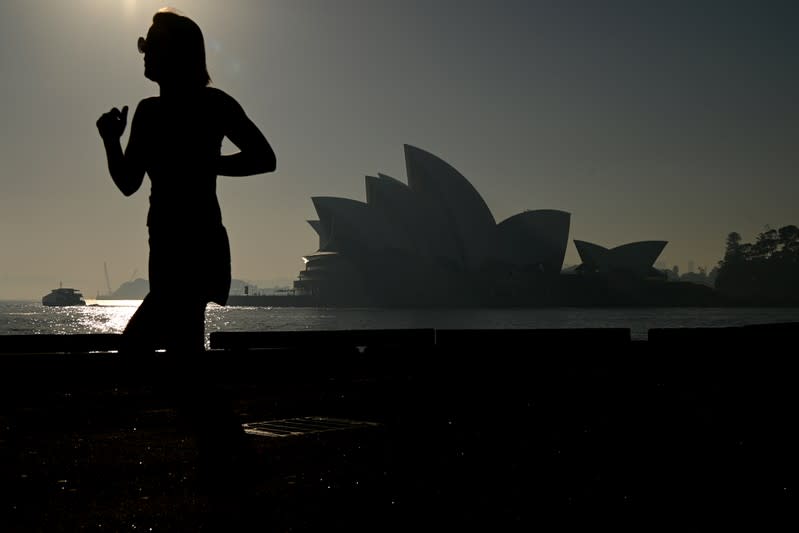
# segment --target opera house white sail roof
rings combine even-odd
[[[574,242],[583,264],[590,269],[598,272],[625,271],[640,274],[646,274],[650,270],[668,242],[664,241],[643,241],[630,243],[610,249],[585,241],[575,240]]]
[[[314,291],[326,283],[332,288],[342,284],[342,280],[358,278],[366,288],[377,294],[397,293],[396,286],[409,293],[418,287],[427,292],[439,290],[452,294],[487,289],[497,276],[532,275],[557,275],[562,267],[569,235],[570,213],[554,210],[529,210],[511,217],[498,224],[483,198],[467,179],[451,165],[434,155],[417,147],[404,145],[408,184],[382,173],[365,177],[366,202],[334,197],[312,197],[319,219],[308,221],[319,237],[318,251],[305,257],[306,270],[300,274],[299,288]]]
[[[693,302],[713,301],[707,294],[676,284],[673,291],[662,274],[652,267],[669,242],[660,240],[634,242],[611,248],[579,240],[573,241],[583,263],[567,272],[562,270],[570,234],[571,213],[554,209],[527,209],[498,222],[479,192],[458,170],[435,155],[412,145],[404,145],[407,182],[379,172],[365,177],[366,201],[327,196],[311,197],[319,219],[307,221],[319,236],[319,249],[303,257],[305,266],[294,283],[294,294],[309,297],[318,305],[384,307],[433,307],[631,305],[689,305]]]
[[[352,292],[353,283],[380,301],[413,300],[421,295],[437,294],[440,302],[452,297],[493,294],[499,289],[510,292],[556,278],[561,272],[568,242],[571,216],[568,212],[549,209],[527,210],[497,223],[482,196],[458,170],[435,155],[411,145],[404,145],[407,183],[382,173],[365,177],[366,202],[334,197],[312,197],[319,219],[308,221],[319,236],[319,249],[305,257],[306,266],[294,288],[312,293],[325,291]],[[625,270],[629,272],[646,273],[666,245],[666,241],[645,241],[609,249],[582,241],[574,241],[583,263],[591,266],[591,271]]]
[[[552,210],[532,210],[517,214],[501,222],[497,227],[498,252],[503,262],[512,264],[533,265],[539,265],[542,271],[551,274],[558,274],[562,268],[566,250],[570,225],[570,214],[564,211]],[[521,243],[533,243],[532,247],[520,245]]]

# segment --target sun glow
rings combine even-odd
[[[123,0],[123,6],[125,16],[129,16],[133,15],[136,9],[136,0]]]

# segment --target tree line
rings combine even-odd
[[[730,233],[727,238],[724,258],[719,263],[715,286],[718,291],[735,302],[756,305],[799,305],[799,228],[793,224],[775,230],[767,226],[757,237],[754,243],[745,243],[737,232]]]

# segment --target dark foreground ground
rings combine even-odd
[[[795,530],[799,514],[799,391],[795,369],[797,328],[793,325],[742,333],[738,330],[652,335],[647,343],[604,332],[557,334],[471,332],[419,344],[373,345],[361,350],[325,340],[299,347],[258,350],[231,347],[188,358],[160,354],[125,359],[115,354],[0,355],[0,497],[0,531],[542,531],[578,529],[712,531],[727,529]],[[378,423],[363,427],[285,437],[239,436],[237,424],[296,417],[323,417]]]

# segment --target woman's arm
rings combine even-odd
[[[272,172],[276,170],[276,156],[270,144],[260,130],[246,115],[243,109],[232,97],[224,94],[225,104],[224,108],[226,129],[225,135],[241,150],[235,154],[220,156],[217,171],[217,175],[230,176],[244,176]]]
[[[96,125],[105,145],[109,171],[114,182],[122,193],[126,196],[130,196],[138,190],[143,181],[145,170],[141,155],[140,144],[140,128],[136,126],[140,121],[141,104],[135,112],[131,127],[131,132],[127,147],[124,154],[121,147],[120,138],[125,129],[127,122],[128,107],[124,106],[121,112],[116,107],[104,114],[98,119]]]

